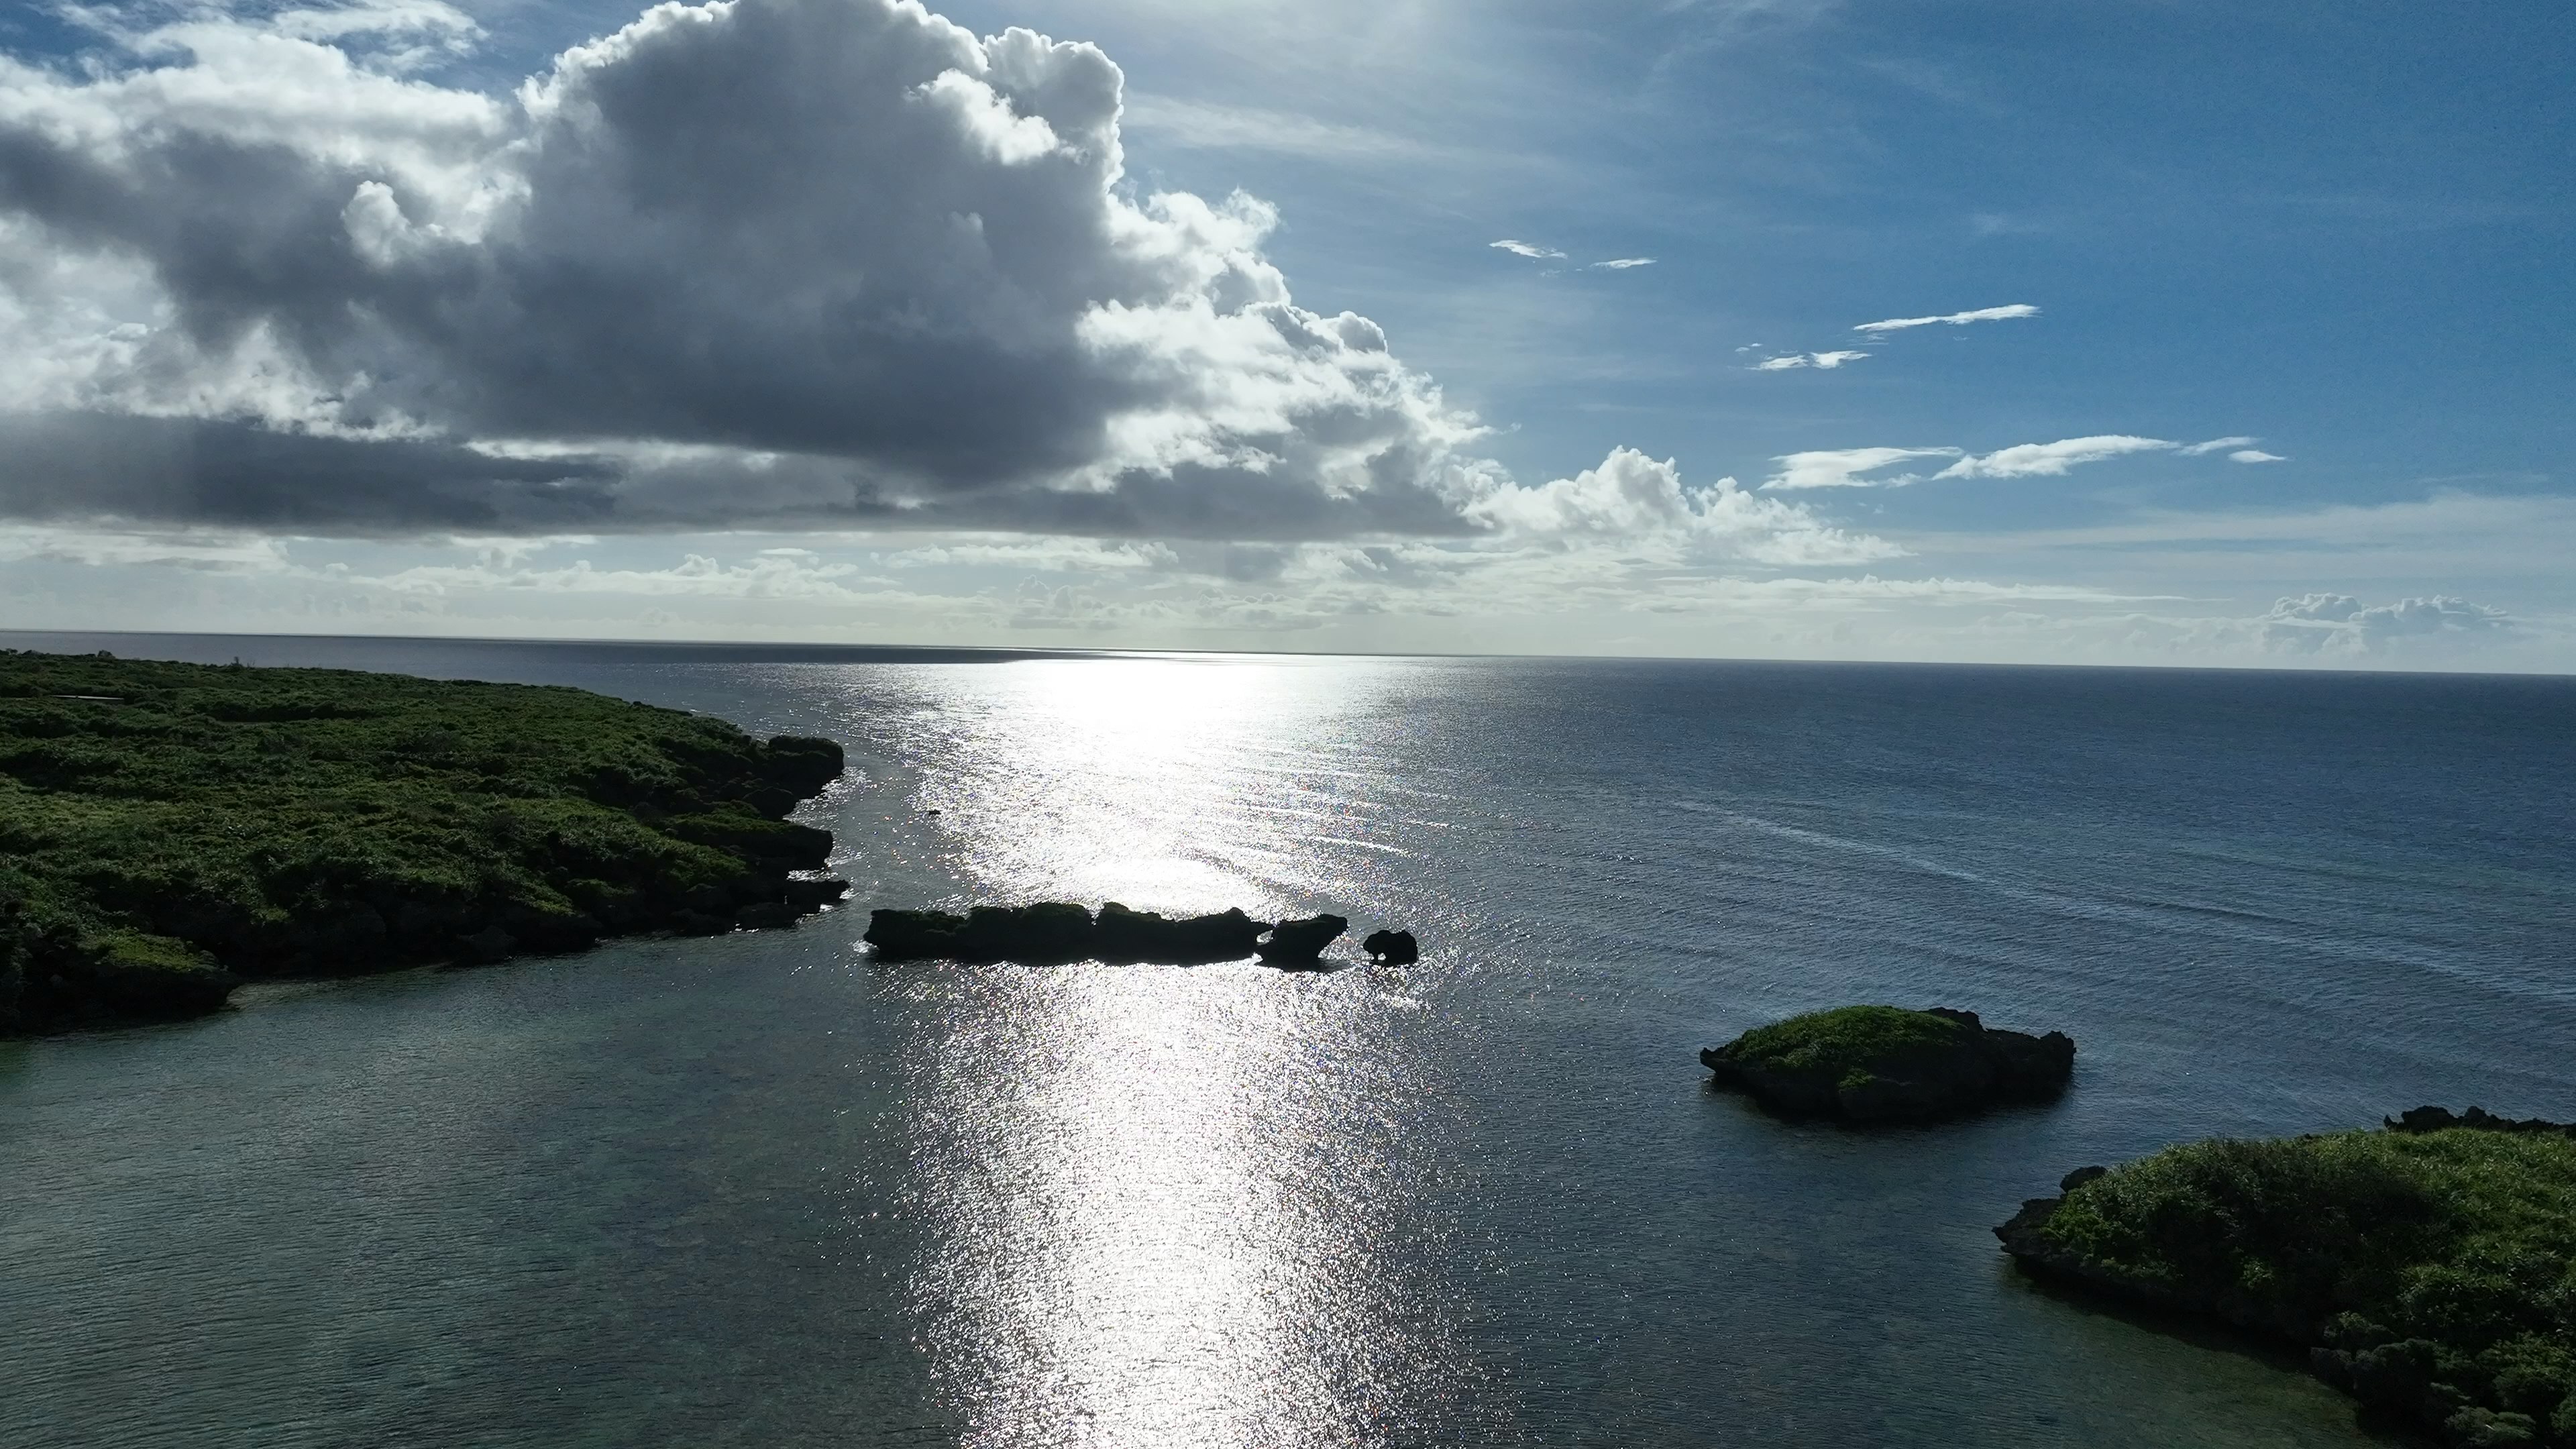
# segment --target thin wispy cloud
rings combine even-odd
[[[2231,461],[2246,464],[2286,461],[2285,456],[2251,448],[2231,452],[2228,456]]]
[[[1869,447],[1852,449],[1804,451],[1776,457],[1782,468],[1763,483],[1763,489],[1781,491],[1844,487],[1889,487],[1920,480],[1915,474],[1880,477],[1864,476],[1901,463],[1919,459],[1961,457],[1962,450],[1950,447],[1922,448]]]
[[[2261,440],[2253,436],[2238,435],[2217,438],[2181,447],[2178,451],[2187,456],[2198,456],[2216,452],[2250,448]]]
[[[1654,265],[1657,259],[1649,257],[1631,257],[1606,260],[1590,264],[1590,269],[1624,270]]]
[[[1568,256],[1565,252],[1514,239],[1507,238],[1488,243],[1491,248],[1503,250],[1521,257],[1538,260],[1563,260]]]
[[[2171,441],[2127,435],[2101,435],[2050,442],[2018,445],[1983,455],[1966,455],[1934,476],[1940,478],[2002,478],[2064,475],[2074,466],[2142,452],[2175,450],[2178,445]]]
[[[1781,371],[1806,368],[1835,369],[1846,364],[1873,355],[1865,351],[1849,350],[1832,351],[1804,354],[1790,354],[1766,359],[1754,365],[1753,371]]]
[[[1924,326],[1943,325],[1961,326],[1977,322],[2026,318],[2039,315],[2040,307],[2028,304],[2012,304],[1945,314],[1883,320],[1856,325],[1853,330],[1867,334],[1880,335]]]

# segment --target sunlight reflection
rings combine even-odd
[[[1466,1380],[1423,1277],[1437,1213],[1398,1208],[1421,1192],[1398,1122],[1441,1122],[1443,1114],[1401,1111],[1424,1086],[1409,1035],[1435,1027],[1360,975],[1288,975],[1245,964],[1192,969],[1082,965],[1056,969],[923,967],[904,977],[940,1025],[912,1046],[911,1129],[926,1221],[948,1244],[912,1284],[945,1394],[978,1446],[1333,1445],[1399,1441]],[[1137,661],[1026,664],[980,675],[942,716],[944,772],[924,780],[922,798],[967,848],[966,871],[994,898],[1120,899],[1146,910],[1353,908],[1352,843],[1368,835],[1367,756],[1394,728],[1349,668],[1331,675],[1290,665]],[[1401,1219],[1416,1226],[1400,1241],[1383,1226]]]

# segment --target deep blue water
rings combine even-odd
[[[2576,680],[2405,676],[1535,661],[1067,657],[890,651],[131,637],[76,642],[126,653],[563,682],[846,741],[854,775],[806,815],[836,830],[856,906],[791,931],[617,945],[573,958],[246,991],[238,1011],[181,1025],[0,1046],[0,1442],[15,1444],[1696,1445],[2352,1445],[2366,1442],[2334,1395],[2244,1344],[2164,1332],[2037,1291],[2010,1272],[1987,1229],[2069,1169],[2196,1137],[2350,1127],[2425,1101],[2576,1118]],[[1776,1123],[1704,1088],[1695,1050],[1782,1013],[1857,1000],[1954,1005],[2080,1041],[2077,1087],[2063,1103],[1953,1126],[1859,1134]],[[1335,910],[1423,937],[1412,969],[876,966],[856,941],[866,905],[1062,897],[1167,909]]]

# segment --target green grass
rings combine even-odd
[[[2576,1140],[2557,1134],[2452,1129],[2418,1134],[2370,1130],[2273,1141],[2219,1140],[2179,1146],[2124,1166],[2072,1190],[2040,1231],[2090,1262],[2126,1277],[2202,1294],[2228,1291],[2315,1327],[2315,1339],[2383,1371],[2374,1382],[2414,1375],[2407,1393],[2429,1392],[2433,1401],[2529,1418],[2480,1431],[2506,1437],[2458,1442],[2576,1442]]]
[[[1840,1081],[1867,1080],[1869,1066],[1905,1052],[1954,1044],[1965,1030],[1961,1024],[1931,1013],[1888,1006],[1862,1005],[1809,1013],[1751,1030],[1730,1045],[1729,1052],[1738,1063],[1768,1070],[1794,1072],[1830,1072]]]
[[[819,741],[758,742],[726,722],[568,689],[442,681],[344,671],[252,669],[0,652],[0,1026],[43,1026],[91,1015],[151,1015],[154,980],[183,984],[166,1014],[183,1014],[215,978],[364,969],[439,956],[461,935],[498,925],[526,943],[561,944],[665,920],[684,902],[726,911],[795,861],[815,864],[815,833],[778,818],[839,770],[839,747]],[[128,984],[117,1002],[100,982]]]

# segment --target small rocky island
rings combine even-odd
[[[423,963],[483,964],[521,953],[576,950],[606,936],[666,930],[695,934],[784,925],[841,897],[847,884],[821,875],[833,836],[784,817],[842,774],[843,749],[831,740],[782,736],[763,742],[720,720],[574,690],[330,670],[209,666],[0,651],[0,1032],[39,1031],[214,1012],[244,978],[358,974]]]
[[[1255,956],[1272,965],[1295,968],[1319,965],[1323,950],[1348,928],[1345,917],[1327,914],[1269,924],[1254,920],[1237,907],[1216,914],[1174,919],[1109,902],[1095,916],[1079,903],[1050,902],[1011,907],[975,907],[963,915],[933,910],[876,909],[864,937],[882,961],[947,960],[970,963],[1060,964],[1087,959],[1116,964],[1209,964]]]
[[[2088,1167],[2066,1175],[2059,1196],[2033,1199],[1995,1232],[2022,1270],[2038,1278],[2164,1311],[2210,1318],[2307,1351],[2313,1371],[2384,1421],[2425,1431],[2447,1446],[2576,1446],[2576,1126],[2425,1106],[2378,1129],[2269,1140],[2214,1140],[2180,1145],[2116,1168]]]
[[[1769,1112],[1789,1118],[1831,1118],[1857,1124],[1929,1121],[1973,1112],[1998,1103],[2048,1101],[2062,1094],[2071,1077],[2076,1045],[2061,1032],[2039,1036],[1985,1027],[1975,1013],[1945,1008],[1914,1010],[1882,1005],[1862,1005],[1810,1013],[1748,1031],[1723,1048],[1704,1049],[1700,1055],[1716,1087],[1744,1091]]]

